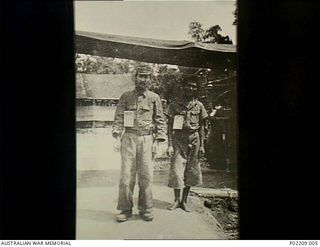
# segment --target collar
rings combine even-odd
[[[196,104],[197,106],[197,100],[194,98],[190,100],[187,100],[187,101],[183,98],[179,98],[177,101],[178,104],[190,109],[194,107]]]
[[[135,94],[138,96],[143,95],[141,96],[147,97],[147,96],[149,92],[149,91],[147,88],[146,91],[141,93],[139,92],[135,89],[134,90]]]

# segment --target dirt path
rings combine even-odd
[[[145,222],[138,216],[136,207],[134,207],[134,214],[132,218],[126,222],[118,224],[115,220],[115,216],[118,212],[116,207],[118,192],[117,187],[113,186],[111,187],[96,187],[82,188],[78,189],[77,200],[77,239],[98,239],[102,240],[123,239],[227,239],[226,235],[218,228],[208,211],[199,205],[196,197],[191,197],[189,201],[193,212],[187,213],[180,209],[174,211],[170,211],[166,209],[172,199],[172,191],[168,188],[161,186],[154,186],[154,220],[151,222]],[[135,197],[135,205],[138,200]]]
[[[104,130],[97,133],[81,134],[77,135],[77,167],[78,171],[77,200],[77,206],[76,239],[84,239],[109,240],[118,239],[227,239],[228,237],[217,225],[208,208],[204,207],[203,203],[197,196],[190,196],[188,203],[193,212],[187,213],[180,209],[172,211],[167,210],[167,206],[173,201],[173,191],[165,185],[164,180],[168,176],[166,172],[161,172],[155,175],[153,188],[154,208],[154,220],[151,222],[144,222],[137,214],[137,187],[135,190],[135,201],[134,214],[132,218],[126,222],[118,224],[115,220],[115,216],[118,212],[116,208],[118,193],[118,185],[120,169],[120,154],[113,151],[112,144],[112,140],[107,137],[111,135]]]

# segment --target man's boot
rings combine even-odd
[[[190,210],[187,205],[187,198],[190,190],[190,186],[186,186],[183,190],[182,201],[181,200],[180,206],[184,211],[189,212],[190,212]]]
[[[173,210],[177,208],[179,208],[180,204],[180,189],[174,189],[174,195],[175,199],[173,203],[168,207],[169,210]]]
[[[128,218],[132,216],[132,210],[127,210],[125,211],[121,211],[120,214],[119,213],[116,217],[117,222],[124,222],[128,220]]]
[[[154,217],[152,213],[150,212],[139,212],[140,217],[145,221],[152,221]]]

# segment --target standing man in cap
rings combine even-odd
[[[197,75],[188,75],[183,78],[183,94],[169,105],[167,114],[169,119],[168,124],[168,146],[167,153],[171,158],[171,162],[168,186],[174,189],[174,200],[173,204],[169,206],[168,210],[173,210],[180,207],[186,212],[190,211],[187,206],[187,199],[191,186],[197,186],[202,184],[202,178],[201,169],[199,161],[199,155],[203,156],[205,152],[204,145],[204,134],[205,120],[208,116],[207,112],[202,103],[196,99],[199,84]],[[182,198],[181,200],[181,191],[182,190]]]
[[[122,162],[121,169],[121,176],[119,186],[119,192],[117,209],[121,211],[117,216],[117,222],[126,222],[128,218],[132,216],[133,200],[133,193],[137,174],[139,188],[138,203],[138,207],[139,213],[143,220],[148,221],[153,220],[152,207],[152,201],[153,157],[156,153],[158,148],[158,142],[163,142],[166,138],[166,128],[163,112],[162,103],[159,95],[147,89],[151,81],[152,69],[146,65],[142,65],[137,68],[135,78],[135,89],[131,91],[126,92],[121,96],[116,109],[113,129],[112,134],[115,139],[115,150],[121,152],[121,158]]]

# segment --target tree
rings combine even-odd
[[[221,27],[218,25],[214,25],[216,26],[213,26],[209,28],[205,31],[205,35],[203,36],[204,40],[205,41],[209,43],[217,43],[219,42],[221,38],[220,37],[221,35],[217,33],[220,31],[222,31]]]
[[[166,65],[159,65],[159,69],[158,74],[155,81],[150,89],[153,90],[159,94],[163,98],[169,101],[170,101],[175,98],[181,93],[181,89],[179,81],[180,81],[181,77],[181,72],[178,70],[170,68]]]
[[[76,60],[75,58],[76,67],[78,72],[86,73],[101,74],[119,74],[128,73],[129,71],[129,61],[127,60],[123,60],[125,61],[119,60],[119,61],[113,58],[109,57],[102,57],[97,55],[77,54],[76,55]]]
[[[237,6],[233,13],[235,19],[233,23],[233,25],[237,25],[238,23],[237,16],[238,18],[238,9]]]
[[[223,36],[218,32],[222,31],[221,26],[217,25],[212,26],[205,30],[202,28],[202,24],[198,22],[194,21],[189,24],[189,32],[188,32],[191,36],[196,42],[212,43],[223,44],[232,44],[232,40],[227,36]]]
[[[203,41],[203,37],[205,33],[205,31],[202,27],[202,24],[196,21],[192,21],[189,25],[189,32],[188,32],[191,36],[196,42],[200,42]]]

